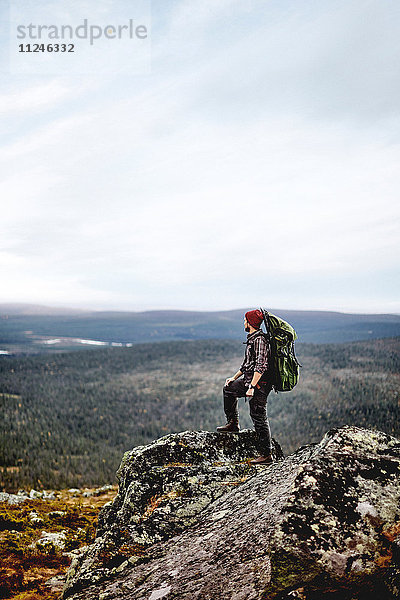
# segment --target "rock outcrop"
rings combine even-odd
[[[150,445],[137,448],[125,455],[118,473],[119,491],[113,502],[103,508],[99,519],[98,538],[71,565],[63,597],[75,600],[157,600],[161,598],[189,600],[226,600],[309,599],[362,600],[375,597],[381,600],[400,597],[400,441],[383,433],[352,427],[344,427],[327,433],[319,444],[305,446],[285,459],[275,442],[276,462],[270,466],[251,466],[248,459],[257,454],[255,435],[249,430],[236,435],[201,432],[187,432],[166,436]]]

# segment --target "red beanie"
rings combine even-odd
[[[263,315],[261,311],[262,310],[257,309],[255,310],[249,311],[245,313],[245,317],[250,325],[254,328],[256,329],[260,328],[261,324],[263,321]]]

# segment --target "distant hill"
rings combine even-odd
[[[61,307],[54,307],[24,303],[0,303],[0,314],[3,315],[73,315],[80,314],[88,312],[80,309]]]
[[[226,311],[197,311],[163,310],[139,312],[82,312],[63,309],[24,305],[0,305],[0,351],[13,353],[30,352],[57,352],[61,350],[104,345],[122,345],[156,341],[213,339],[244,339],[243,318],[246,308]],[[400,335],[400,315],[382,314],[356,314],[322,311],[302,311],[270,309],[270,311],[281,316],[294,326],[299,336],[299,342],[324,343],[341,342],[390,337]]]

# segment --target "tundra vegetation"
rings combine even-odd
[[[66,490],[50,493],[43,499],[40,493],[33,491],[27,499],[10,504],[3,495],[0,499],[0,598],[13,598],[13,600],[52,600],[59,597],[63,581],[62,579],[76,551],[81,547],[93,542],[97,525],[97,516],[100,508],[115,496],[116,487],[105,490],[99,490],[98,494],[93,490]]]

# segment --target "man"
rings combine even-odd
[[[249,400],[250,413],[258,439],[261,456],[251,461],[252,464],[269,464],[273,462],[271,436],[267,413],[267,397],[272,388],[271,380],[269,376],[268,360],[270,355],[269,345],[260,327],[264,317],[259,309],[246,312],[244,319],[244,329],[248,333],[247,338],[245,355],[241,367],[233,377],[227,378],[223,389],[224,407],[227,422],[225,426],[217,427],[217,431],[222,432],[235,433],[239,432],[238,398],[243,397]]]

